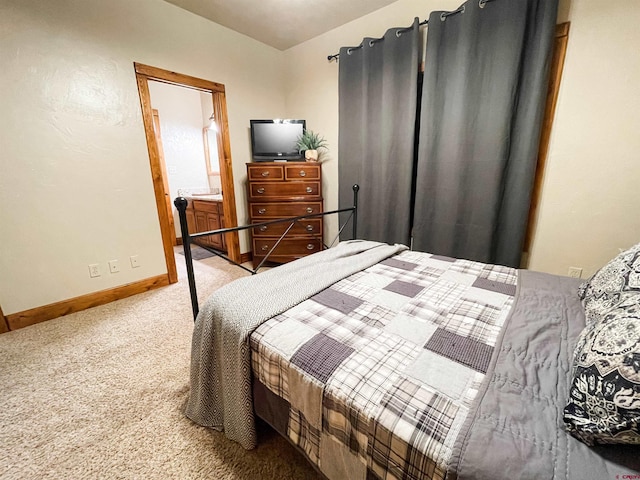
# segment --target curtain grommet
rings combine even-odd
[[[487,3],[487,0],[479,0],[478,4],[481,9],[485,7]]]
[[[374,46],[375,42],[372,40],[369,41],[369,46],[370,48]]]
[[[400,38],[402,34],[402,29],[398,30],[396,30],[395,34],[397,38]]]
[[[448,16],[451,16],[460,13],[464,13],[465,11],[465,6],[464,4],[456,10],[455,11],[447,12],[442,12],[440,16],[440,20],[444,22]]]
[[[352,54],[351,51],[352,53],[352,48],[348,48],[346,51],[347,55],[351,55]]]

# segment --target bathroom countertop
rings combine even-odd
[[[223,198],[222,194],[191,194],[187,195],[184,195],[185,198],[192,200],[196,200],[216,202],[220,202],[224,199]]]

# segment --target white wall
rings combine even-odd
[[[160,122],[162,145],[170,192],[170,198],[175,199],[178,195],[178,190],[185,189],[203,193],[209,189],[209,185],[205,159],[203,135],[203,106],[201,101],[201,92],[193,89],[157,82],[150,81],[149,86],[152,108],[157,109]],[[181,233],[177,209],[173,207],[175,233],[177,237],[181,237]],[[202,94],[209,97],[208,105],[212,105],[212,94]]]
[[[283,53],[160,0],[0,0],[0,64],[3,70],[0,80],[0,226],[0,304],[6,315],[166,273],[133,62],[138,62],[225,84],[239,221],[246,221],[245,162],[251,158],[248,137],[249,118],[281,116],[284,104]],[[103,276],[90,280],[87,265],[98,262]],[[122,270],[115,274],[108,273],[107,261],[119,258]],[[127,259],[137,253],[142,266],[132,270]],[[246,252],[248,243],[244,237],[240,249]]]
[[[617,0],[606,2],[587,0],[560,0],[559,21],[571,21],[568,48],[536,228],[530,258],[530,269],[565,275],[569,266],[584,267],[584,277],[591,274],[621,249],[640,241],[640,197],[638,190],[640,183],[640,55],[637,50],[640,43],[640,3],[635,0]],[[338,191],[337,156],[338,136],[338,65],[326,61],[327,55],[337,53],[341,46],[359,44],[364,36],[380,37],[389,27],[410,25],[414,16],[425,19],[432,10],[454,9],[462,2],[457,0],[399,0],[391,5],[286,51],[289,85],[286,99],[289,116],[307,118],[308,127],[325,135],[330,145],[330,159],[323,165],[326,208],[337,208]],[[337,227],[333,221],[328,227],[333,233]]]

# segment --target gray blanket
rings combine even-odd
[[[457,441],[447,478],[482,480],[509,479],[603,479],[629,478],[640,469],[640,456],[637,448],[632,446],[608,446],[590,448],[564,432],[562,413],[567,397],[570,380],[571,358],[577,337],[584,326],[584,315],[576,291],[579,282],[568,278],[527,271],[519,271],[517,299],[510,318],[502,333],[500,348],[492,360],[485,382],[476,399],[475,411],[471,411]]]
[[[343,278],[373,265],[408,248],[401,245],[392,246],[368,241],[351,241],[257,275],[238,280],[214,292],[202,308],[196,321],[192,343],[191,372],[191,391],[185,414],[197,424],[225,431],[227,437],[238,442],[247,450],[256,447],[256,437],[251,389],[250,350],[247,337],[262,323],[321,291]],[[330,261],[332,268],[326,268]]]

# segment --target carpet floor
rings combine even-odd
[[[259,428],[259,447],[248,452],[218,432],[201,427],[188,420],[182,413],[188,395],[190,344],[193,325],[183,257],[178,256],[179,283],[153,291],[0,335],[0,479],[286,479],[320,479],[319,475],[287,441],[267,427]],[[217,257],[194,263],[200,302],[217,288],[246,273]]]

